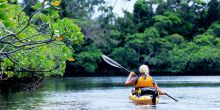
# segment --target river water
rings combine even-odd
[[[175,101],[166,96],[160,96],[160,102],[156,106],[144,105],[137,105],[128,99],[132,87],[125,87],[124,84],[126,77],[82,77],[72,78],[50,79],[45,79],[43,87],[37,90],[31,91],[25,91],[13,93],[9,93],[8,95],[0,95],[0,109],[7,110],[7,109],[12,110],[72,110],[197,110],[195,109],[204,110],[220,110],[220,76],[155,76],[154,79],[157,82],[161,89],[165,91],[180,101],[175,103]]]

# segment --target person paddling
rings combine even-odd
[[[167,93],[163,91],[161,91],[161,89],[159,87],[150,75],[149,73],[149,69],[147,65],[141,65],[139,68],[140,76],[138,77],[134,72],[130,72],[130,73],[126,81],[125,80],[125,84],[126,86],[130,86],[134,85],[135,89],[133,91],[132,89],[132,94],[139,96],[137,97],[144,95],[148,95],[146,94],[152,95],[152,102],[155,106],[156,102],[156,97],[159,95],[166,95]]]

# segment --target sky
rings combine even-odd
[[[108,5],[113,7],[113,12],[116,14],[121,17],[122,15],[123,17],[123,10],[127,10],[129,12],[133,12],[133,8],[134,4],[136,1],[137,0],[128,0],[130,1],[126,0],[104,0],[106,1]]]

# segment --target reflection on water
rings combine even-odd
[[[141,105],[136,105],[129,100],[128,96],[132,87],[125,87],[124,84],[126,77],[89,77],[74,78],[52,79],[46,79],[44,83],[44,87],[32,92],[26,91],[8,94],[7,96],[0,96],[0,109],[31,109],[29,110],[37,109],[35,110],[44,109],[65,109],[82,110],[80,109],[89,110],[110,110],[114,109],[121,110],[131,110],[135,109],[140,110],[178,110],[182,110],[195,109],[200,108],[200,110],[205,110],[209,109],[212,110],[220,109],[220,93],[219,95],[220,87],[220,76],[165,76],[161,77],[154,77],[154,78],[160,87],[171,95],[179,100],[179,102],[176,102],[166,96],[160,96],[160,102],[157,106]]]

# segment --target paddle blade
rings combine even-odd
[[[113,66],[118,68],[122,68],[122,66],[118,63],[105,55],[102,55],[103,60],[107,63]]]

